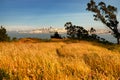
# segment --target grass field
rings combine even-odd
[[[45,41],[39,42],[15,42],[11,42],[7,43],[7,42],[2,43],[1,41],[0,46],[0,80],[119,80],[120,78],[120,46],[112,45],[107,46],[102,44],[84,41],[75,41],[77,42],[71,41],[61,41],[57,40],[59,41],[43,42]]]

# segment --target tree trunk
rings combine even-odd
[[[117,44],[120,44],[119,37],[117,37]]]

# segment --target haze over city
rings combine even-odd
[[[63,28],[65,23],[71,21],[73,24],[82,26],[86,28],[92,27],[99,28],[105,28],[105,27],[102,23],[98,21],[94,21],[93,14],[93,13],[86,11],[86,6],[89,1],[89,0],[54,0],[1,0],[0,3],[0,25],[6,26],[4,27],[9,30],[27,29],[32,29],[44,27],[51,27],[49,26]],[[118,0],[94,0],[97,2],[103,1],[108,5],[112,5],[118,8],[118,11],[117,16],[119,22],[120,20],[120,1]]]

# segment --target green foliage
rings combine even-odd
[[[91,26],[90,33],[91,34],[95,34],[93,33],[97,31],[92,27]]]
[[[87,37],[88,35],[88,31],[84,29],[84,28],[80,26],[72,25],[72,23],[71,22],[67,22],[64,26],[65,26],[65,28],[67,31],[68,38],[75,39],[83,39]]]
[[[0,69],[0,80],[9,80],[10,76],[9,75],[4,69]]]
[[[94,3],[94,0],[91,0],[87,5],[87,10],[92,12],[96,14],[92,15],[94,16],[94,20],[99,21],[100,21],[104,24],[112,31],[113,31],[115,39],[116,37],[117,39],[118,45],[119,43],[120,33],[119,32],[117,26],[118,28],[118,23],[119,23],[116,16],[117,10],[117,8],[113,6],[109,5],[108,6],[103,2],[99,2],[97,5],[95,1]]]
[[[17,41],[17,39],[18,38],[14,37],[13,36],[12,41]]]
[[[53,38],[62,39],[62,37],[57,33],[59,32],[55,32],[53,36],[50,37]]]
[[[93,28],[90,29],[90,34],[88,34],[88,31],[84,29],[84,28],[80,26],[72,25],[72,23],[71,22],[67,22],[65,25],[65,28],[67,31],[68,38],[73,39],[83,40],[92,41],[96,41],[100,43],[107,44],[111,44],[111,43],[103,38],[101,38],[97,35],[93,32],[95,32],[97,31]]]
[[[0,31],[0,41],[10,41],[10,37],[9,37],[5,28],[1,26]]]

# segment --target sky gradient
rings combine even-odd
[[[0,25],[2,25],[6,27],[6,28],[10,30],[19,29],[26,29],[46,27],[51,27],[49,26],[56,27],[60,27],[62,28],[66,22],[71,21],[73,24],[82,26],[88,28],[90,27],[101,28],[105,27],[102,23],[98,21],[94,21],[93,18],[93,13],[86,11],[86,4],[90,1],[88,0],[0,0]],[[103,1],[107,4],[113,5],[114,6],[118,8],[118,21],[120,21],[120,1],[118,0],[100,0]],[[97,1],[99,0],[94,0]]]

